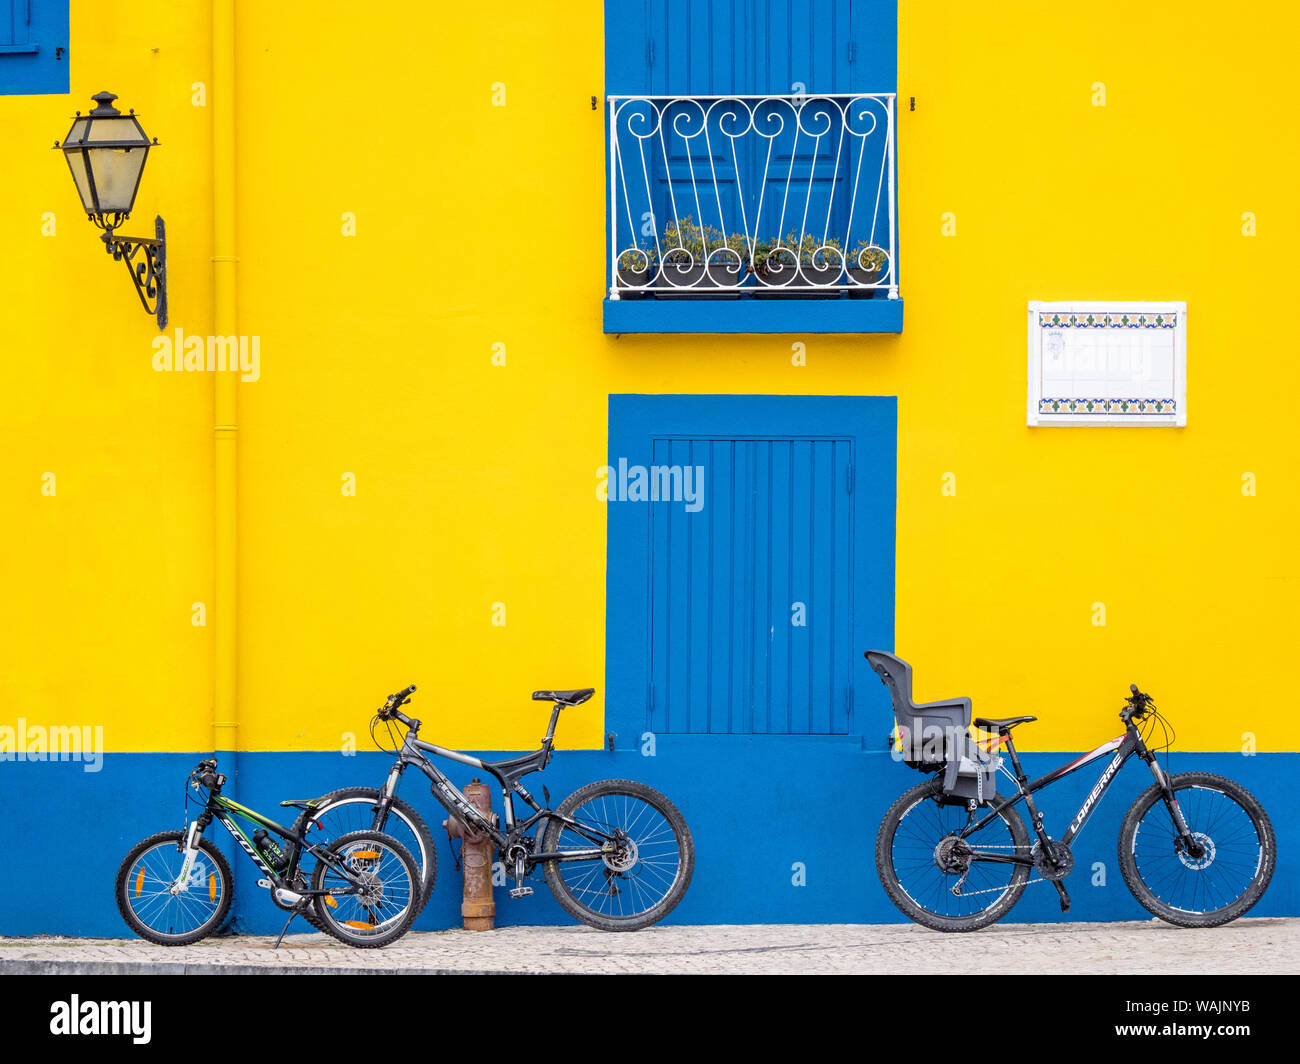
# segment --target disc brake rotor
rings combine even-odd
[[[1193,870],[1202,870],[1210,866],[1215,861],[1216,849],[1213,840],[1203,832],[1193,832],[1192,837],[1199,845],[1202,851],[1199,857],[1194,857],[1187,852],[1185,847],[1179,846],[1176,850],[1180,862],[1186,867]]]
[[[634,840],[625,837],[619,840],[621,847],[616,853],[602,855],[602,861],[611,872],[624,873],[631,870],[637,863],[639,858],[637,845]]]

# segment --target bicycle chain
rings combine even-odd
[[[1032,850],[1032,845],[1024,846],[1013,844],[982,844],[979,849],[984,850],[999,849],[1020,850]],[[1010,885],[1005,887],[989,888],[973,891],[963,891],[957,896],[965,898],[987,893],[1005,893]],[[1042,882],[1052,882],[1041,878],[1028,881],[1023,885],[1027,886]]]

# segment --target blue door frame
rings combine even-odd
[[[860,653],[871,646],[893,647],[896,462],[896,400],[892,397],[689,395],[611,395],[609,407],[609,475],[607,581],[606,724],[617,749],[632,749],[647,731],[705,734],[764,734],[772,738],[863,734],[854,699],[870,675]],[[689,466],[703,468],[703,495],[693,505],[685,498],[638,499],[628,487],[639,469],[671,466],[690,487]],[[682,535],[707,545],[682,570]],[[769,645],[754,652],[754,628],[770,631]],[[802,632],[795,627],[796,602],[804,607]],[[675,629],[667,633],[663,614],[674,610]],[[774,499],[783,511],[773,520]]]

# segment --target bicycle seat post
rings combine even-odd
[[[1023,785],[1027,782],[1027,778],[1023,770],[1014,746],[1014,742],[1010,730],[999,733],[999,744],[1004,746],[1018,781]]]

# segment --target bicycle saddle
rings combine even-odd
[[[594,693],[593,687],[584,689],[562,690],[539,690],[532,693],[532,700],[548,701],[567,706],[576,706],[590,699]]]
[[[306,800],[286,800],[279,803],[281,807],[295,807],[306,811],[310,811],[323,803],[325,799],[322,797]]]
[[[986,730],[1004,732],[1023,722],[1035,722],[1037,717],[1026,715],[1000,719],[990,718],[975,718],[974,724],[978,727]]]

